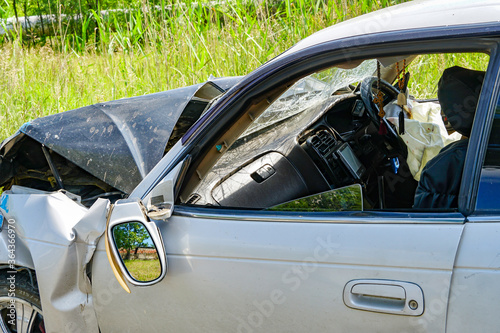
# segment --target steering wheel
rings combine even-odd
[[[379,112],[378,106],[375,105],[373,101],[374,97],[374,90],[377,86],[378,77],[371,76],[363,79],[360,85],[360,90],[361,98],[367,110],[368,115],[374,124],[378,127],[380,124],[380,118],[378,114]],[[384,105],[397,98],[399,90],[386,81],[381,79],[380,82],[380,90],[385,94],[384,101]],[[392,127],[388,124],[385,118],[383,120],[386,124],[389,133],[397,137],[397,134]]]

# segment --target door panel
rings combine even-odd
[[[153,286],[140,288],[131,286],[132,294],[127,294],[117,288],[101,243],[94,259],[93,274],[93,288],[101,332],[143,331],[202,332],[253,332],[328,331],[341,332],[374,331],[394,332],[445,331],[446,308],[440,313],[431,313],[424,308],[435,299],[447,299],[454,260],[463,226],[462,219],[440,223],[438,219],[427,224],[421,219],[403,220],[387,219],[368,220],[348,218],[332,219],[328,222],[288,222],[254,221],[238,219],[234,210],[232,217],[226,214],[209,218],[186,214],[173,216],[168,222],[159,224],[166,248],[169,272],[163,281]],[[350,308],[344,304],[343,296],[346,283],[358,279],[391,280],[415,284],[423,290],[424,311],[421,316],[398,315],[366,311]],[[185,208],[178,208],[177,214]]]
[[[472,216],[466,224],[457,257],[449,300],[449,307],[447,332],[470,332],[474,331],[491,332],[498,332],[500,325],[500,318],[498,314],[498,300],[500,296],[500,218],[496,216]]]

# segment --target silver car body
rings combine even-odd
[[[385,213],[315,217],[232,210],[221,211],[179,206],[168,221],[157,224],[163,238],[169,266],[168,274],[160,283],[146,287],[130,286],[131,294],[126,293],[118,283],[109,264],[103,237],[107,221],[121,210],[119,200],[110,215],[111,203],[101,198],[90,208],[85,208],[61,192],[48,193],[19,187],[3,193],[0,206],[4,223],[0,234],[0,264],[22,266],[36,271],[47,332],[134,332],[141,331],[208,332],[223,331],[250,332],[330,331],[341,332],[443,332],[496,331],[500,325],[498,306],[500,262],[498,237],[500,226],[498,217],[465,216],[459,213],[427,215],[420,217],[402,213],[392,214]],[[356,38],[369,39],[373,36],[395,31],[453,26],[472,26],[489,23],[499,24],[500,8],[498,1],[421,1],[417,0],[356,18],[321,31],[302,41],[272,61],[279,61],[296,52],[331,41]],[[144,200],[164,176],[180,162],[179,157],[190,143],[177,143],[131,193],[130,200]],[[359,297],[371,293],[385,295],[390,298],[401,292],[405,301],[399,306]],[[9,246],[8,228],[16,229],[15,253]],[[357,48],[351,46],[345,50],[347,56]],[[148,220],[145,215],[133,218]]]

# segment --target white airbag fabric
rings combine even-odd
[[[441,117],[441,108],[439,104],[433,102],[419,103],[413,100],[409,100],[408,103],[413,115],[413,119],[405,119],[405,133],[401,136],[408,148],[408,155],[407,162],[410,170],[415,180],[419,181],[422,170],[428,161],[437,155],[443,147],[461,138],[461,134],[454,132],[449,136]],[[392,103],[387,106],[387,119],[393,123],[399,130],[397,114],[399,113],[400,107]]]

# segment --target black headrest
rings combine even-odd
[[[485,72],[472,70],[456,66],[445,70],[438,84],[438,98],[443,111],[451,125],[456,131],[465,136],[470,136],[470,132],[472,127],[475,112],[485,74]]]

